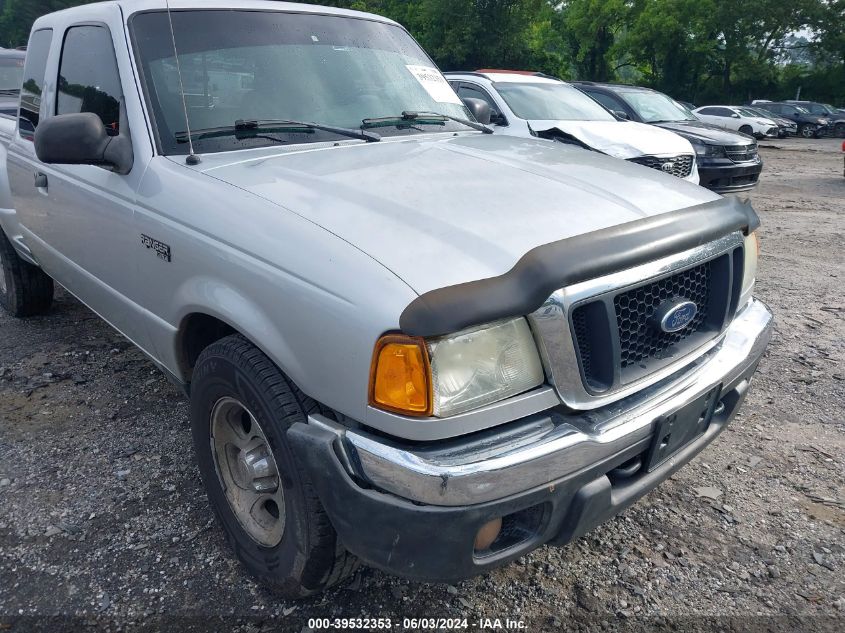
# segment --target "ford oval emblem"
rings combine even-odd
[[[655,316],[661,330],[667,333],[675,333],[680,331],[689,326],[698,312],[698,307],[694,302],[680,299],[674,299],[666,303],[657,310]]]

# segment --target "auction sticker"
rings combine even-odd
[[[439,103],[449,103],[461,105],[461,101],[443,75],[436,68],[416,65],[406,65],[407,69],[417,80],[434,100]]]

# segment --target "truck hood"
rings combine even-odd
[[[671,132],[652,126],[630,121],[565,121],[532,120],[527,122],[535,133],[552,133],[556,129],[579,140],[587,146],[617,158],[628,159],[648,155],[662,155],[695,154],[689,141]]]
[[[718,199],[718,195],[683,180],[581,148],[503,135],[468,134],[455,136],[437,135],[386,139],[379,143],[266,150],[239,154],[241,161],[232,162],[232,153],[204,157],[200,168],[209,176],[262,197],[317,224],[377,260],[421,294],[434,289],[503,274],[533,247],[573,236]]]

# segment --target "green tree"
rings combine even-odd
[[[0,43],[8,47],[14,47],[21,46],[27,43],[33,22],[42,15],[70,7],[92,2],[96,0],[4,0],[0,5]]]
[[[613,79],[616,73],[615,50],[617,38],[626,26],[632,9],[632,4],[626,0],[566,0],[558,5],[558,24],[567,44],[575,74],[578,78],[599,81],[607,81]]]

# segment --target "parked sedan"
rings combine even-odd
[[[716,105],[718,106],[707,106],[698,108],[692,111],[702,120],[727,129],[738,131],[758,139],[767,138],[774,138],[778,136],[778,126],[773,120],[758,116],[753,112],[742,107]]]
[[[798,128],[796,123],[790,120],[766,111],[757,107],[747,106],[743,106],[745,109],[750,111],[761,117],[770,119],[775,122],[779,129],[778,134],[778,138],[785,138],[789,136],[794,136],[798,134]]]
[[[492,111],[491,122],[496,133],[529,138],[536,137],[583,146],[622,159],[631,161],[698,184],[699,180],[695,152],[689,141],[674,133],[620,118],[569,84],[556,79],[529,72],[497,71],[488,70],[481,72],[452,72],[444,74],[462,99],[478,99],[489,105]]]

